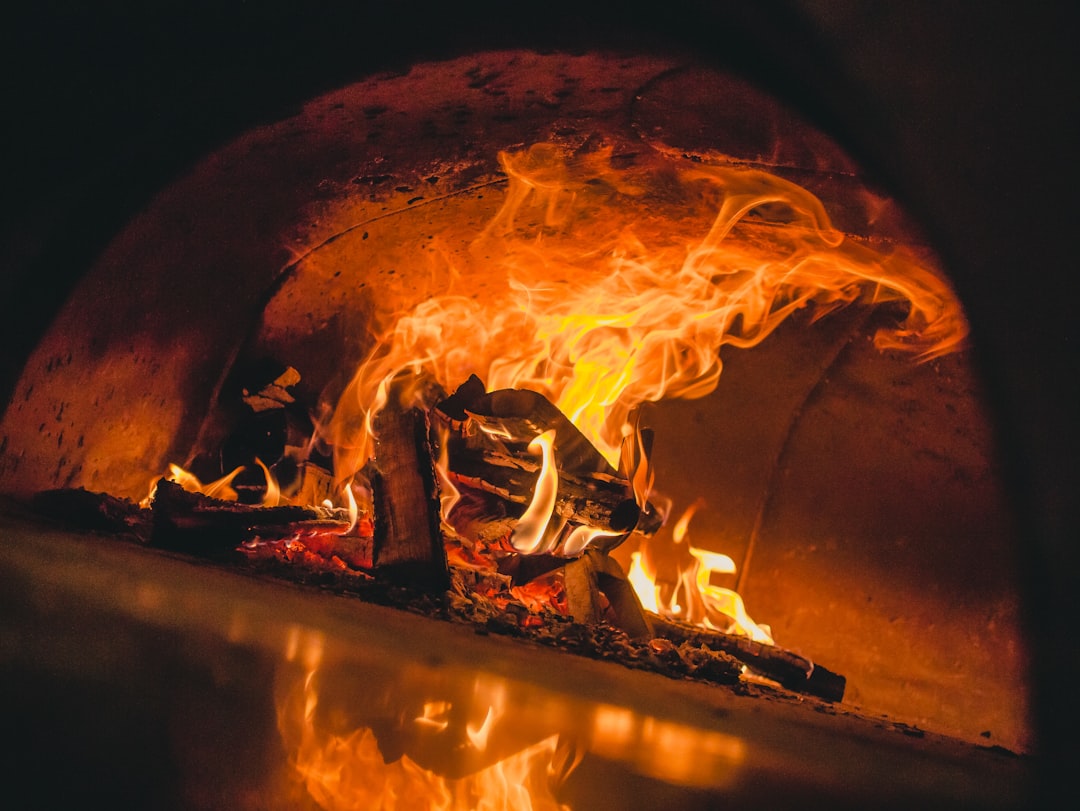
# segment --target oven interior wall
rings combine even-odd
[[[54,486],[80,486],[140,498],[163,465],[216,448],[229,429],[234,370],[265,357],[300,369],[305,400],[336,389],[371,344],[375,313],[390,313],[439,291],[438,258],[458,249],[495,211],[503,188],[493,148],[549,140],[580,146],[601,132],[635,138],[639,149],[680,149],[784,167],[842,202],[837,218],[856,233],[873,203],[887,230],[907,237],[902,215],[861,190],[841,152],[807,127],[796,127],[748,88],[666,58],[497,52],[415,67],[406,75],[375,77],[310,102],[296,117],[249,132],[164,191],[112,243],[32,356],[4,418],[0,488],[19,495]],[[772,624],[780,641],[849,676],[850,700],[867,710],[954,734],[1022,749],[1030,745],[1015,584],[1000,479],[977,383],[965,355],[916,366],[873,350],[863,314],[843,313],[812,326],[795,321],[754,350],[727,353],[720,390],[704,400],[658,407],[660,483],[684,505],[703,495],[708,506],[693,523],[693,541],[745,563],[742,587],[754,618]],[[716,149],[715,140],[739,120],[730,109],[755,105],[769,126],[747,127]],[[697,120],[709,106],[702,87],[739,94],[710,121]],[[485,295],[483,276],[466,280],[470,293]]]

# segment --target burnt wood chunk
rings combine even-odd
[[[441,527],[439,491],[428,419],[425,412],[418,408],[402,409],[387,405],[375,419],[375,459],[371,476],[374,506],[374,530],[373,563],[379,577],[433,593],[449,589],[449,576]]]
[[[783,648],[758,642],[746,637],[692,626],[651,613],[648,615],[657,634],[676,642],[687,642],[730,654],[752,670],[792,691],[815,696],[831,702],[841,701],[846,687],[846,678],[823,667],[798,654]]]
[[[601,592],[605,595],[616,618],[617,624],[633,640],[648,640],[654,636],[654,629],[634,589],[617,561],[606,554],[595,550],[587,550],[586,555],[591,558],[597,584]]]
[[[83,529],[129,535],[144,543],[149,540],[151,532],[150,513],[132,501],[115,497],[105,493],[92,492],[81,488],[64,488],[39,492],[34,496],[31,506],[39,514]]]
[[[564,589],[566,597],[568,615],[576,622],[583,624],[596,624],[601,618],[600,594],[593,566],[589,554],[583,556],[566,564],[563,573]]]
[[[290,534],[292,526],[299,522],[314,521],[322,517],[313,509],[295,506],[261,507],[217,499],[187,491],[174,482],[163,479],[158,482],[152,502],[152,545],[197,554],[228,551],[258,535],[265,537],[283,537]]]

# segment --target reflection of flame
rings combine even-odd
[[[879,348],[911,349],[927,359],[948,352],[961,342],[967,329],[955,297],[939,277],[899,249],[888,255],[853,241],[832,226],[821,202],[806,190],[763,170],[705,165],[640,154],[629,168],[612,168],[610,149],[572,157],[555,145],[541,144],[499,158],[509,180],[503,206],[461,262],[475,263],[485,279],[506,279],[506,288],[481,299],[470,294],[436,296],[395,317],[369,360],[360,367],[331,420],[338,477],[349,476],[368,458],[370,413],[386,401],[388,382],[402,371],[424,372],[449,391],[474,373],[492,388],[528,388],[548,396],[615,465],[624,427],[637,404],[667,397],[701,397],[714,389],[722,369],[718,351],[724,344],[747,348],[760,342],[794,311],[813,302],[826,310],[861,299],[869,303],[906,301],[910,312],[901,326],[876,336]]]
[[[418,765],[407,754],[387,764],[372,729],[363,727],[340,734],[320,728],[316,671],[312,670],[279,707],[279,727],[296,769],[312,799],[325,811],[472,811],[569,811],[569,807],[557,802],[547,781],[557,750],[558,736],[550,737],[474,774],[456,780],[443,777]],[[438,727],[449,708],[444,701],[425,704],[423,725]],[[490,711],[480,730],[468,730],[474,745],[484,743],[496,716]]]

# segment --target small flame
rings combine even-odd
[[[436,732],[441,732],[447,729],[450,723],[448,717],[452,705],[445,701],[433,701],[425,702],[422,715],[414,719],[415,723]]]
[[[238,493],[231,487],[232,481],[246,468],[242,466],[238,467],[225,476],[205,484],[198,479],[195,475],[174,463],[170,463],[168,467],[170,471],[161,478],[177,484],[188,492],[199,493],[214,498],[227,501],[237,501]],[[148,495],[139,505],[145,508],[149,507],[156,492],[157,479],[155,478]]]
[[[439,483],[440,497],[440,513],[442,520],[448,522],[454,508],[460,500],[461,496],[460,492],[449,476],[449,456],[448,441],[449,431],[445,426],[441,426],[439,432],[439,456],[435,466],[436,475]]]
[[[530,453],[542,456],[542,463],[532,499],[518,523],[511,538],[511,543],[515,550],[524,554],[533,554],[543,550],[546,532],[555,506],[558,489],[558,473],[555,462],[554,451],[555,429],[549,429],[532,440],[528,447]]]
[[[281,493],[280,486],[268,467],[256,456],[255,461],[258,466],[264,473],[266,485],[266,489],[261,502],[262,506],[267,507],[279,506],[281,499]]]
[[[592,527],[581,525],[574,528],[563,542],[561,546],[562,556],[573,557],[580,555],[590,543],[597,540],[621,537],[624,533],[606,531]]]

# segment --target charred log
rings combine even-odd
[[[152,517],[151,545],[198,554],[229,551],[258,535],[287,536],[298,523],[318,521],[325,518],[314,509],[296,506],[261,507],[217,499],[187,491],[174,482],[163,479],[158,482],[151,505]]]
[[[703,645],[713,650],[723,651],[739,660],[752,670],[792,691],[815,696],[831,702],[842,701],[847,679],[789,650],[755,641],[747,637],[692,626],[648,612],[649,618],[658,635],[676,642]]]

